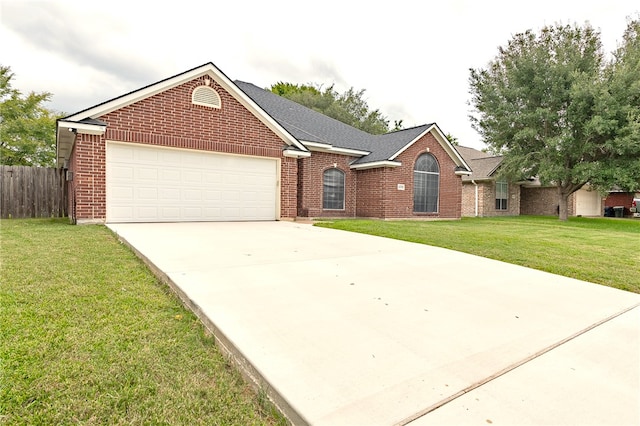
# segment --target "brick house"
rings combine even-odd
[[[59,167],[67,168],[70,218],[78,223],[254,220],[276,220],[300,217],[443,218],[453,219],[461,217],[462,178],[472,172],[468,164],[434,123],[381,135],[368,134],[246,82],[232,81],[210,62],[203,65],[60,119],[57,124],[57,159]]]
[[[556,186],[543,186],[536,178],[515,182],[507,182],[500,179],[497,172],[502,161],[502,157],[489,154],[475,149],[458,145],[457,150],[463,157],[472,170],[472,174],[463,176],[462,205],[462,216],[474,216],[485,217],[489,216],[542,215],[558,215],[558,195]],[[616,195],[613,191],[605,201],[599,192],[593,190],[588,184],[568,197],[568,216],[603,216],[604,206],[623,205],[628,209],[631,205],[632,194]]]
[[[502,216],[514,216],[520,214],[520,183],[508,182],[499,178],[497,172],[502,160],[502,156],[495,156],[469,147],[457,146],[458,150],[472,170],[471,174],[463,176],[462,203],[462,216],[468,217],[473,216],[481,217]]]
[[[554,186],[547,186],[541,185],[537,179],[532,179],[521,184],[521,204],[520,211],[522,215],[558,215],[559,210],[558,199],[558,189]],[[604,199],[600,193],[587,185],[570,195],[567,202],[568,212],[568,216],[575,216],[594,217],[603,216],[604,208]]]
[[[609,193],[604,201],[605,208],[622,208],[620,213],[624,217],[637,217],[631,209],[634,198],[640,198],[640,193],[630,192],[626,192],[619,189],[615,189]]]

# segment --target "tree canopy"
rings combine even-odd
[[[389,120],[381,113],[379,109],[371,110],[364,98],[365,89],[359,91],[352,88],[343,93],[339,93],[334,89],[334,85],[324,88],[318,84],[296,84],[285,82],[278,82],[270,87],[270,91],[316,111],[371,134],[383,134],[389,131]],[[402,120],[394,121],[394,130],[400,130],[402,126]]]
[[[543,28],[538,35],[530,31],[517,34],[505,46],[498,49],[498,55],[483,69],[470,69],[471,104],[476,109],[470,117],[472,124],[492,151],[504,156],[501,174],[513,178],[538,177],[542,183],[557,186],[560,219],[567,219],[567,197],[588,183],[604,192],[616,186],[629,191],[640,189],[640,21],[630,19],[622,43],[609,61],[605,60],[599,33],[588,25],[582,26],[556,25]]]
[[[31,92],[25,96],[18,90],[12,87],[12,80],[14,76],[9,67],[0,65],[0,164],[11,165],[25,165],[51,167],[55,166],[55,136],[56,120],[60,115],[56,114],[44,107],[43,103],[50,99],[51,94],[46,92],[39,93]]]
[[[449,142],[453,145],[457,146],[459,145],[459,141],[457,137],[456,137],[450,133],[447,133],[445,136]]]

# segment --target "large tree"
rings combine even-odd
[[[588,183],[604,192],[616,185],[628,190],[640,188],[640,127],[640,106],[637,93],[640,76],[638,65],[638,21],[630,21],[623,43],[610,62],[605,61],[599,33],[588,25],[582,26],[556,25],[543,28],[539,34],[528,31],[515,35],[505,47],[500,47],[496,57],[485,69],[470,69],[470,91],[475,112],[470,116],[472,124],[492,151],[505,157],[500,171],[510,178],[538,177],[542,183],[556,185],[558,192],[559,218],[566,221],[568,214],[568,197]]]
[[[347,124],[372,134],[383,134],[389,131],[389,120],[377,109],[371,111],[364,97],[365,89],[356,91],[353,87],[343,93],[339,93],[334,89],[334,85],[325,88],[317,84],[304,84],[300,85],[286,82],[278,82],[270,87],[270,91]],[[394,130],[402,129],[402,120],[394,121]]]
[[[61,116],[52,112],[42,105],[50,99],[51,94],[46,92],[40,93],[31,92],[25,96],[18,90],[12,87],[11,81],[14,76],[9,67],[0,65],[0,164],[11,165],[25,165],[51,167],[55,166],[55,137],[56,119]]]

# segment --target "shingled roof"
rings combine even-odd
[[[437,124],[432,123],[401,130],[381,135],[373,135],[355,128],[304,106],[247,82],[237,80],[233,82],[248,96],[283,127],[304,144],[308,142],[326,144],[332,147],[361,151],[363,156],[354,161],[353,165],[359,165],[384,161],[391,161],[408,145]],[[464,163],[463,156],[453,150],[460,158]]]
[[[463,176],[463,181],[480,180],[484,180],[493,179],[493,175],[501,164],[503,157],[501,156],[494,156],[485,152],[468,147],[458,146],[457,149],[472,169],[472,174],[467,176]]]
[[[457,174],[468,174],[470,169],[468,164],[435,123],[426,124],[381,135],[372,135],[247,82],[232,81],[212,63],[207,63],[200,66],[125,94],[58,120],[56,143],[58,164],[64,164],[68,159],[75,140],[75,133],[102,135],[106,132],[106,124],[96,119],[107,113],[129,105],[199,77],[206,75],[211,77],[274,132],[282,138],[287,145],[289,154],[308,154],[310,149],[329,151],[359,157],[351,163],[353,168],[360,169],[401,165],[394,159],[425,134],[431,132],[455,163]]]

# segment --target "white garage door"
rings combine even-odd
[[[600,216],[603,214],[602,201],[601,203],[602,197],[597,191],[588,190],[583,188],[576,192],[576,216]]]
[[[274,159],[228,155],[197,151],[108,142],[106,154],[106,202],[107,222],[237,221],[262,220],[275,220],[278,196],[277,179],[278,160]]]

